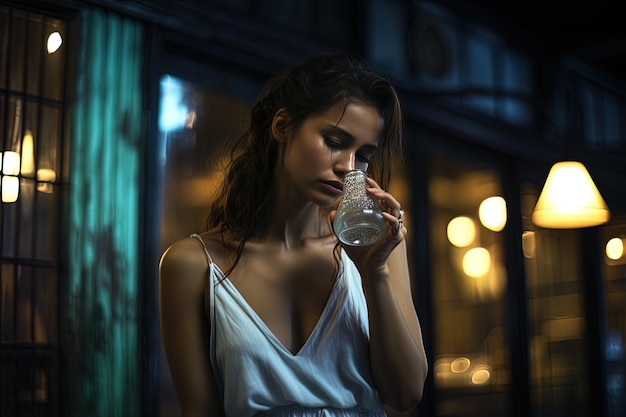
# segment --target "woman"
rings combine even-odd
[[[176,242],[164,253],[160,265],[160,295],[162,338],[183,416],[384,416],[383,403],[397,410],[409,409],[421,399],[427,366],[419,322],[412,302],[401,205],[387,190],[393,161],[401,158],[402,128],[400,107],[395,91],[386,79],[370,71],[361,59],[349,53],[332,53],[310,58],[268,84],[251,111],[248,130],[230,147],[230,164],[207,218],[207,232]],[[366,248],[339,245],[331,227],[345,174],[352,169],[368,170],[368,192],[378,201],[388,226],[384,239]]]

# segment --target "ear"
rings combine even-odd
[[[283,107],[276,112],[274,116],[271,127],[272,131],[272,136],[279,142],[285,142],[288,138],[289,133],[290,129],[290,120],[289,116],[287,112]]]

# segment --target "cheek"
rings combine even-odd
[[[310,143],[294,143],[287,152],[286,159],[286,165],[292,169],[294,168],[300,171],[304,170],[311,171],[318,170],[326,167],[332,163],[333,156],[331,150],[323,144]]]

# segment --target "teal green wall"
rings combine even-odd
[[[138,244],[141,122],[142,116],[142,67],[144,51],[143,28],[138,22],[96,9],[81,11],[75,101],[72,106],[70,192],[67,336],[69,340],[66,355],[70,402],[67,411],[76,416],[134,416],[140,414],[140,372],[138,284]]]

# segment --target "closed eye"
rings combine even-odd
[[[346,146],[340,139],[329,136],[324,136],[324,140],[327,146],[333,149],[340,149],[345,147]]]

